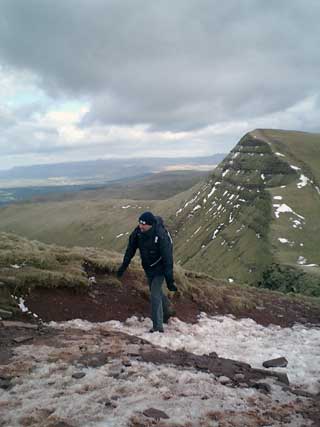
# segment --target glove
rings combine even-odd
[[[173,291],[171,292],[176,292],[178,290],[176,286],[174,281],[167,283],[167,286],[168,290]]]
[[[116,274],[118,278],[121,278],[123,275],[125,271],[125,268],[121,265],[118,270]]]

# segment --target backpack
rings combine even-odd
[[[156,221],[156,225],[155,238],[154,242],[157,243],[159,238],[157,234],[158,230],[162,230],[168,237],[168,241],[170,242],[171,250],[173,247],[173,241],[169,231],[166,228],[164,224],[163,218],[160,216],[155,216]]]

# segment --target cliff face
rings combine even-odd
[[[184,267],[209,273],[217,277],[253,284],[257,284],[272,264],[280,265],[309,272],[317,276],[320,262],[320,254],[318,250],[320,230],[318,218],[320,211],[320,189],[317,164],[320,168],[320,135],[272,130],[256,130],[245,135],[215,170],[197,193],[182,203],[176,214],[175,224],[176,258]]]

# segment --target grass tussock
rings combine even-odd
[[[99,249],[78,247],[70,248],[65,248],[54,245],[47,245],[36,241],[32,241],[10,234],[0,232],[0,282],[12,289],[19,292],[26,292],[37,286],[52,288],[61,287],[71,287],[81,289],[88,287],[90,283],[87,269],[112,273],[116,271],[121,260],[120,255],[116,253]]]

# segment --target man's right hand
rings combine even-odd
[[[178,291],[178,290],[174,281],[167,283],[167,287],[170,291],[174,292]]]

